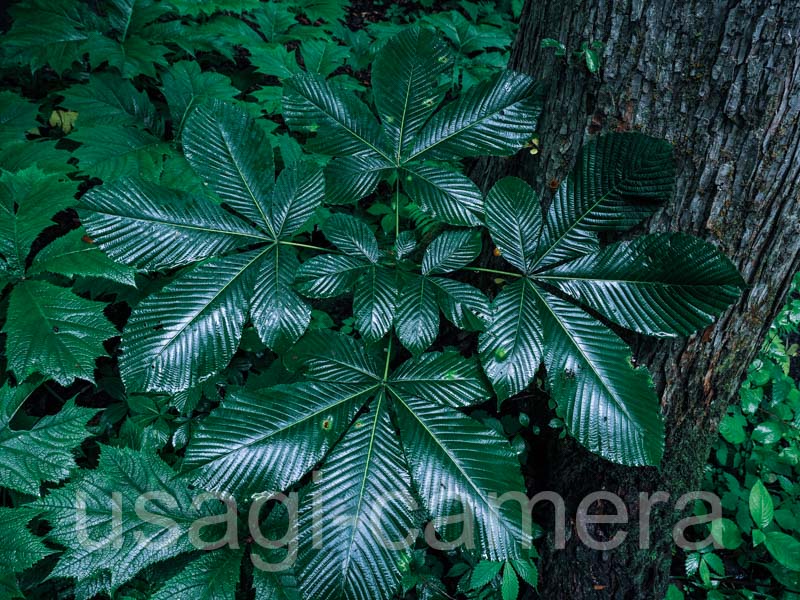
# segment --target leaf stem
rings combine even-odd
[[[392,345],[393,339],[391,333],[389,335],[387,350],[387,355],[385,363],[383,378],[384,385],[387,382],[390,362],[392,349]]]
[[[309,249],[316,250],[329,253],[342,253],[336,249],[332,248],[324,248],[319,246],[281,240],[277,243],[281,244],[297,247]]]
[[[505,276],[520,278],[525,276],[523,274],[486,268],[478,267],[462,267],[462,270],[465,270],[479,272],[483,272]]]
[[[399,236],[400,217],[399,216],[400,211],[399,206],[399,202],[400,174],[398,170],[397,174],[397,178],[395,184],[395,240],[397,240]]]

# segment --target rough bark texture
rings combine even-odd
[[[660,469],[625,469],[592,456],[573,442],[552,440],[529,478],[535,491],[547,489],[562,493],[573,520],[578,502],[587,493],[603,489],[617,493],[627,502],[631,523],[625,543],[613,551],[593,552],[578,542],[573,529],[565,550],[556,552],[546,542],[541,564],[541,596],[545,598],[664,598],[672,556],[671,528],[685,513],[674,512],[674,503],[682,493],[697,488],[717,425],[783,301],[793,274],[800,268],[800,7],[792,0],[568,0],[564,2],[527,1],[511,65],[551,83],[540,131],[540,153],[535,157],[526,152],[510,160],[479,163],[476,180],[488,185],[504,174],[514,173],[532,182],[546,204],[551,180],[562,180],[582,142],[591,134],[617,130],[638,130],[673,142],[679,167],[675,199],[644,226],[647,231],[687,231],[715,243],[737,264],[749,287],[739,302],[712,326],[690,338],[671,341],[631,338],[637,362],[647,364],[653,373],[667,423],[666,454]],[[584,41],[601,40],[607,45],[597,77],[539,47],[541,38],[558,38],[572,51]],[[637,501],[640,492],[668,491],[671,501],[653,509],[651,549],[638,550]]]

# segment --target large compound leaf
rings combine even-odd
[[[353,311],[357,330],[367,341],[375,341],[383,337],[390,329],[394,320],[397,297],[397,285],[395,273],[387,268],[372,265],[366,272],[361,275],[356,283],[353,302]]]
[[[230,100],[241,92],[232,85],[230,80],[227,76],[214,72],[202,72],[199,63],[192,61],[181,61],[173,64],[161,75],[163,84],[162,91],[167,102],[174,129],[179,135],[187,118],[194,108],[211,99]]]
[[[506,261],[524,272],[529,272],[535,259],[542,225],[541,208],[538,198],[530,186],[523,180],[512,177],[505,177],[490,190],[486,200],[486,224],[497,247]]]
[[[361,417],[348,431],[328,458],[313,484],[301,510],[299,533],[298,569],[302,588],[307,597],[319,600],[335,600],[346,597],[352,600],[371,600],[376,597],[389,598],[397,590],[401,575],[400,567],[403,557],[411,553],[407,543],[401,546],[415,524],[412,512],[414,504],[410,491],[411,484],[400,444],[388,415],[385,396],[381,393],[371,406],[371,412]],[[387,548],[388,543],[396,543],[397,549]]]
[[[161,169],[163,157],[170,152],[169,146],[159,138],[139,128],[113,125],[96,125],[88,128],[79,128],[70,135],[70,139],[82,144],[72,153],[78,158],[80,170],[87,175],[109,181],[123,177],[140,176],[149,180],[155,179]]]
[[[0,549],[0,564],[4,565],[3,573],[0,577],[0,593],[5,593],[4,598],[24,598],[17,585],[15,573],[20,573],[32,566],[43,558],[54,552],[43,543],[42,538],[35,536],[27,526],[28,522],[35,516],[36,512],[28,507],[11,508],[7,507],[0,507],[0,537],[4,542]]]
[[[95,410],[77,407],[71,399],[54,415],[44,417],[29,429],[12,430],[9,423],[36,385],[24,385],[13,388],[6,386],[0,388],[0,485],[31,495],[38,496],[41,482],[57,482],[67,477],[76,466],[71,450],[90,435],[85,426],[96,412]]]
[[[26,132],[36,126],[36,116],[39,110],[35,104],[28,102],[25,98],[10,91],[1,91],[0,96],[0,147],[4,148],[20,142],[24,142]],[[4,44],[8,41],[7,33],[4,37]]]
[[[197,107],[187,119],[182,138],[185,156],[194,170],[219,196],[222,200],[239,213],[274,235],[267,213],[267,204],[274,186],[274,161],[271,147],[264,132],[244,110],[232,104],[214,100]]]
[[[596,251],[598,247],[597,232],[607,230],[625,230],[638,223],[671,197],[674,185],[674,165],[671,146],[666,141],[648,137],[637,133],[615,133],[597,137],[584,146],[574,169],[558,188],[547,215],[539,250],[540,258],[537,266],[549,265],[567,258]]]
[[[733,264],[712,245],[692,236],[664,233],[644,236],[630,241],[610,245],[591,255],[580,257],[541,274],[543,279],[594,309],[612,321],[637,332],[652,335],[688,335],[707,325],[737,298],[743,285],[741,277]]]
[[[324,456],[349,425],[356,412],[376,389],[376,385],[330,383],[324,382],[302,382],[286,386],[279,386],[258,392],[230,388],[221,406],[203,421],[199,430],[195,432],[187,449],[183,469],[194,483],[207,489],[224,491],[241,496],[282,491],[297,481]]]
[[[252,267],[263,254],[263,250],[254,250],[249,252],[211,260],[201,264],[184,274],[158,292],[147,297],[134,308],[123,333],[120,371],[129,391],[179,392],[202,382],[226,366],[236,350],[246,318],[256,272]]]
[[[51,217],[74,202],[75,185],[62,175],[47,174],[34,166],[16,173],[0,171],[0,254],[10,269],[22,274],[28,254],[34,241],[45,227],[53,224]]]
[[[403,180],[403,188],[411,199],[425,211],[438,220],[455,225],[473,226],[481,224],[483,209],[483,197],[477,186],[466,176],[459,172],[428,164],[419,164],[405,167],[406,176]]]
[[[295,277],[300,265],[295,249],[281,244],[276,244],[265,252],[259,261],[254,289],[252,295],[250,310],[251,319],[262,341],[270,348],[281,351],[298,340],[307,328],[311,318],[311,308],[296,293],[292,288]]]
[[[519,498],[500,504],[496,500],[508,492],[523,493],[524,487],[516,454],[501,435],[450,407],[417,399],[395,396],[400,431],[415,486],[421,496],[438,532],[446,540],[453,541],[458,535],[460,514],[473,519],[474,527],[471,541],[482,558],[493,560],[502,560],[518,557],[523,539],[522,519]]]
[[[69,0],[30,0],[12,6],[9,11],[13,18],[12,28],[3,36],[3,49],[8,61],[17,64],[28,64],[34,72],[48,63],[59,75],[82,57],[84,43],[87,39],[86,27],[87,23],[86,7],[76,4]]]
[[[45,272],[60,274],[68,277],[83,276],[102,278],[135,287],[135,269],[126,265],[114,262],[95,244],[90,241],[82,228],[78,228],[55,240],[36,254],[28,273],[33,274]]]
[[[391,374],[387,383],[394,394],[407,398],[418,397],[435,404],[441,404],[457,408],[461,408],[481,402],[490,397],[491,393],[475,359],[466,359],[456,351],[426,353],[418,358],[406,361]]]
[[[230,251],[254,243],[267,241],[266,237],[255,229],[208,200],[169,190],[148,182],[132,179],[126,179],[94,188],[82,197],[81,218],[90,237],[114,260],[149,271],[178,266]]]
[[[439,330],[439,313],[434,285],[426,277],[411,275],[400,290],[399,294],[395,319],[395,328],[398,338],[404,346],[416,356],[426,350],[435,340]]]
[[[540,303],[531,283],[525,278],[507,285],[493,301],[491,323],[485,332],[479,338],[479,350],[484,371],[491,382],[499,400],[502,401],[526,388],[533,379],[542,361],[543,345],[540,316]]]
[[[15,286],[11,293],[6,321],[2,331],[7,335],[6,352],[9,367],[14,373],[18,381],[22,381],[35,372],[43,373],[65,386],[71,384],[75,377],[94,382],[95,358],[107,355],[102,341],[119,334],[103,314],[105,303],[90,301],[77,296],[67,289],[43,281],[27,280]]]
[[[578,441],[592,451],[611,461],[629,465],[658,465],[663,452],[664,427],[652,381],[646,369],[632,367],[629,349],[613,332],[578,307],[545,292],[536,290],[541,299],[540,308],[546,341],[545,362],[549,386],[569,431]]]
[[[236,550],[228,547],[202,553],[177,574],[171,578],[152,596],[152,600],[234,600],[237,586],[240,575],[240,568],[244,552],[240,549]]]
[[[222,503],[208,501],[197,507],[191,504],[197,493],[178,480],[174,471],[155,455],[149,452],[103,446],[97,469],[83,472],[82,477],[62,488],[55,490],[35,504],[53,527],[47,537],[66,548],[50,576],[74,578],[78,585],[95,579],[111,595],[121,585],[133,577],[145,567],[196,549],[187,535],[189,529],[198,519],[222,512]]]
[[[360,153],[375,157],[380,157],[391,163],[392,159],[383,147],[380,126],[367,107],[351,92],[334,83],[327,82],[322,76],[309,73],[300,73],[286,81],[283,102],[283,116],[290,128],[317,133],[309,145],[316,151],[323,154],[342,156]]]
[[[493,80],[477,85],[435,114],[420,131],[406,157],[407,161],[425,159],[450,159],[457,157],[488,155],[508,155],[515,152],[532,138],[542,106],[542,98],[539,85],[529,76],[509,71],[505,71]]]
[[[395,152],[394,160],[399,163],[402,155],[412,142],[415,135],[437,107],[441,98],[437,89],[439,77],[448,66],[449,58],[446,46],[437,35],[430,30],[418,27],[411,27],[404,30],[388,42],[377,55],[372,67],[372,84],[376,107],[384,130]]]
[[[130,82],[108,73],[98,73],[90,76],[87,84],[74,85],[61,93],[64,98],[58,104],[70,110],[78,112],[78,127],[93,127],[99,125],[114,125],[123,126],[134,125],[146,127],[156,134],[161,134],[161,125],[157,119],[155,108],[145,92],[138,91]]]

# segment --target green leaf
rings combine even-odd
[[[395,317],[395,328],[399,340],[413,355],[417,356],[427,349],[435,340],[439,330],[439,312],[436,299],[435,289],[426,277],[411,275],[400,290],[397,303],[397,311]]]
[[[67,477],[76,466],[71,450],[82,443],[89,435],[85,425],[98,411],[76,406],[72,400],[67,401],[56,414],[43,417],[30,429],[10,429],[11,419],[21,406],[28,394],[25,388],[9,388],[5,385],[0,391],[0,474],[0,485],[34,496],[39,496],[41,482],[58,482]]]
[[[516,600],[519,594],[519,582],[516,574],[511,566],[510,562],[506,562],[503,571],[503,575],[501,585],[501,593],[503,600]]]
[[[235,550],[226,547],[201,554],[176,575],[171,578],[152,596],[152,600],[234,600],[240,573],[240,567],[244,553],[242,549]]]
[[[356,327],[360,334],[368,341],[376,341],[384,336],[390,329],[394,320],[397,298],[397,285],[394,272],[383,267],[372,266],[361,275],[356,283],[353,302],[353,311]]]
[[[45,227],[53,225],[52,216],[72,204],[75,187],[64,175],[48,175],[34,166],[13,174],[5,171],[0,172],[0,253],[10,269],[21,275],[24,270],[27,257],[34,241]]]
[[[62,92],[63,100],[58,104],[69,110],[78,112],[78,128],[92,128],[98,125],[123,126],[145,126],[157,135],[161,134],[162,127],[156,115],[155,108],[145,92],[138,91],[131,83],[109,73],[98,73],[91,75],[87,84],[75,85]]]
[[[307,328],[311,317],[311,309],[291,288],[300,265],[295,249],[281,244],[276,244],[265,252],[255,267],[257,274],[251,300],[250,313],[251,319],[261,339],[267,347],[280,351],[297,341]]]
[[[538,570],[535,564],[530,560],[513,560],[511,562],[516,572],[523,581],[534,588],[538,588]]]
[[[609,460],[628,465],[656,465],[660,462],[664,445],[664,426],[652,381],[646,369],[631,366],[629,349],[612,331],[574,305],[534,288],[540,299],[540,307],[546,343],[545,362],[549,386],[570,433],[585,447]]]
[[[500,504],[493,500],[508,492],[519,492],[524,489],[516,455],[503,437],[493,430],[447,406],[433,404],[414,398],[395,396],[398,420],[403,444],[406,449],[413,480],[438,532],[446,540],[457,539],[458,517],[463,511],[459,505],[467,505],[474,520],[474,543],[479,556],[492,560],[502,560],[518,557],[523,534],[519,502],[511,501]],[[492,469],[486,469],[486,464],[492,464]],[[448,523],[447,517],[456,519]]]
[[[335,43],[319,40],[309,40],[304,42],[300,47],[300,51],[306,70],[311,73],[316,73],[325,77],[329,76],[338,68],[344,65],[345,61],[349,56],[350,52],[347,47],[336,45]]]
[[[587,305],[612,321],[632,330],[650,335],[688,335],[706,326],[738,297],[744,284],[735,266],[712,245],[696,238],[678,233],[662,233],[642,236],[631,241],[612,244],[593,254],[581,257],[541,273],[538,277]]]
[[[759,528],[764,529],[773,521],[774,509],[772,498],[760,478],[753,486],[750,491],[748,503],[751,515],[755,523]]]
[[[456,271],[467,265],[477,257],[481,250],[481,242],[480,233],[476,230],[455,230],[444,232],[432,241],[424,254],[421,268],[423,275],[441,274]]]
[[[195,107],[211,99],[230,100],[241,92],[231,84],[229,77],[215,72],[202,72],[199,63],[192,61],[181,61],[173,64],[161,74],[163,84],[161,88],[168,105],[170,114],[175,132],[179,135],[188,116]]]
[[[273,194],[268,205],[268,218],[271,226],[269,231],[274,232],[276,239],[288,239],[302,227],[313,214],[315,210],[322,202],[324,194],[324,180],[321,169],[309,163],[296,163],[282,171],[277,179]]]
[[[34,0],[14,5],[9,11],[14,19],[11,29],[3,35],[3,49],[11,62],[18,64],[28,64],[33,72],[49,63],[58,76],[71,67],[73,63],[81,59],[84,43],[88,39],[85,30],[87,23],[86,7],[67,0]]]
[[[526,388],[532,381],[541,363],[543,355],[543,346],[540,302],[531,282],[523,279],[506,285],[492,303],[492,315],[490,324],[479,338],[478,345],[483,368],[493,387],[500,402]]]
[[[734,521],[724,518],[713,520],[711,528],[711,533],[715,541],[724,548],[729,550],[733,550],[739,547],[743,540],[739,528]]]
[[[325,168],[326,192],[326,203],[331,204],[342,204],[353,203],[374,192],[380,179],[392,168],[392,164],[380,157],[355,155],[332,159]]]
[[[289,356],[293,364],[304,367],[306,378],[332,383],[348,383],[377,384],[382,380],[378,375],[378,367],[373,356],[365,352],[363,345],[354,339],[345,335],[328,332],[308,332],[293,348]]]
[[[352,291],[355,283],[362,271],[368,266],[362,259],[344,255],[321,255],[314,257],[302,264],[297,272],[297,286],[301,293],[310,298],[331,298]]]
[[[761,423],[752,431],[752,438],[755,442],[766,445],[774,444],[781,440],[783,432],[783,428],[781,424],[776,422],[764,422],[766,423]]]
[[[427,353],[405,362],[393,372],[388,381],[390,387],[393,393],[406,398],[422,398],[436,404],[441,404],[457,408],[462,408],[484,401],[491,396],[490,389],[481,374],[476,359],[466,359],[457,352],[450,351],[441,353],[437,352]]]
[[[800,571],[800,541],[791,536],[781,532],[773,531],[765,533],[765,544],[770,554],[774,557],[776,561],[789,570],[797,572]]]
[[[392,160],[383,148],[379,125],[366,106],[350,92],[339,85],[326,81],[318,75],[307,73],[300,73],[286,81],[283,103],[283,116],[290,128],[305,131],[313,131],[317,134],[309,143],[309,148],[318,153],[338,156],[361,153],[374,157],[380,157],[392,164]]]
[[[490,318],[490,303],[481,291],[466,283],[441,277],[431,277],[430,282],[435,286],[438,304],[442,312],[447,319],[459,328],[468,331],[483,331]]]
[[[594,252],[598,249],[597,232],[627,230],[654,212],[660,204],[671,198],[674,186],[675,170],[671,147],[667,142],[635,133],[614,133],[597,137],[584,146],[572,172],[559,186],[546,217],[539,253],[538,267],[551,265],[564,259]]]
[[[183,469],[195,484],[202,487],[236,494],[242,497],[260,493],[278,492],[295,483],[326,454],[346,429],[360,407],[376,389],[375,385],[316,382],[302,382],[292,385],[275,387],[257,392],[229,388],[222,405],[204,420],[187,447]]]
[[[484,560],[478,563],[473,570],[470,579],[470,589],[478,589],[482,588],[488,584],[499,574],[503,564],[502,562]]]
[[[234,105],[215,100],[196,107],[187,119],[182,138],[185,155],[192,167],[208,186],[216,192],[223,201],[238,213],[275,236],[268,215],[268,202],[275,184],[273,154],[266,136],[245,111]]]
[[[15,286],[10,295],[7,319],[2,331],[7,335],[6,350],[9,367],[14,373],[18,381],[22,381],[35,372],[43,373],[64,386],[71,384],[75,377],[94,382],[95,358],[106,355],[102,341],[119,334],[103,314],[104,303],[86,300],[77,296],[67,289],[42,281],[27,280]]]
[[[301,585],[306,597],[322,600],[346,597],[355,600],[370,600],[376,597],[390,597],[397,590],[400,579],[399,565],[410,552],[409,548],[391,550],[385,541],[398,542],[405,539],[415,524],[411,486],[402,449],[387,411],[387,398],[381,393],[371,407],[370,412],[362,416],[335,447],[309,491],[310,497],[301,510],[299,530],[299,548],[297,562]],[[314,507],[323,507],[322,526],[314,521]]]
[[[198,519],[222,512],[223,505],[219,502],[206,502],[200,507],[191,506],[197,493],[175,479],[175,472],[159,458],[150,452],[103,446],[97,469],[84,471],[82,477],[64,487],[55,490],[34,505],[53,526],[48,535],[50,539],[66,548],[50,576],[74,578],[78,585],[95,580],[99,581],[100,589],[110,594],[146,567],[196,549],[187,536],[188,529]],[[137,511],[136,501],[143,496],[145,505]],[[114,506],[120,519],[115,527]]]
[[[123,332],[121,349],[120,370],[128,391],[165,392],[173,393],[188,389],[206,380],[227,365],[237,348],[246,317],[256,273],[254,266],[263,255],[264,250],[253,250],[245,253],[214,259],[199,265],[176,279],[161,290],[147,297],[135,307]]]
[[[132,179],[124,179],[92,189],[82,197],[80,215],[90,237],[114,260],[148,271],[183,265],[259,242],[269,241],[265,235],[208,200],[172,191],[148,182]]]
[[[36,515],[35,511],[27,507],[12,508],[6,507],[0,507],[0,533],[4,542],[0,552],[0,560],[4,566],[4,572],[12,578],[15,573],[20,573],[32,566],[43,558],[54,552],[43,544],[42,539],[34,535],[27,526],[28,522]],[[24,596],[20,594],[15,596],[7,596],[11,598]],[[0,582],[0,590],[5,591],[1,584]],[[17,587],[15,580],[13,586]]]
[[[684,594],[680,590],[680,589],[673,584],[670,584],[665,597],[665,600],[684,600]]]
[[[593,49],[587,48],[584,52],[584,56],[587,69],[592,73],[597,73],[600,67],[600,58],[597,52]]]
[[[541,210],[539,200],[532,188],[523,180],[512,177],[505,177],[490,190],[486,200],[486,223],[494,242],[505,260],[522,271],[530,272],[537,252],[542,223]]]
[[[322,231],[327,239],[346,255],[362,257],[373,263],[377,262],[379,255],[378,245],[374,234],[370,228],[362,221],[346,214],[333,214],[322,226]]]
[[[35,119],[38,113],[38,107],[20,96],[10,91],[1,91],[0,96],[0,147],[4,148],[19,142],[24,142],[26,132],[38,124]],[[8,42],[8,33],[4,37],[4,44]]]
[[[28,272],[34,274],[47,272],[63,275],[72,278],[79,276],[96,277],[111,280],[128,286],[135,287],[135,269],[112,261],[98,246],[86,239],[86,235],[83,229],[79,228],[68,233],[49,244],[36,255]]]
[[[421,209],[436,219],[454,225],[475,226],[481,223],[483,208],[483,199],[480,190],[468,177],[459,172],[428,164],[418,164],[405,167],[406,177],[402,180],[403,188],[410,198],[419,205]]]
[[[383,128],[395,151],[394,160],[398,163],[402,155],[407,152],[414,138],[441,101],[441,94],[437,91],[439,77],[449,65],[447,46],[430,30],[418,27],[409,27],[387,42],[377,55],[372,67],[372,85],[375,102]]]
[[[477,85],[435,114],[421,130],[405,160],[430,159],[441,159],[485,155],[509,155],[514,153],[533,136],[542,106],[541,88],[529,76],[511,71],[505,71],[491,80]]]
[[[250,56],[250,61],[257,71],[265,75],[282,79],[290,78],[301,71],[296,58],[296,53],[294,49],[288,51],[283,45],[277,44],[272,44],[268,45],[258,46],[249,48]]]
[[[138,175],[152,181],[160,170],[163,156],[169,153],[169,146],[156,137],[138,128],[110,125],[97,125],[86,129],[79,128],[70,135],[70,139],[82,145],[74,151],[74,156],[78,158],[80,171],[88,175],[109,181],[123,177]]]

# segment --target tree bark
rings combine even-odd
[[[533,184],[547,204],[552,180],[562,180],[587,136],[606,131],[636,130],[669,140],[675,147],[678,175],[675,199],[643,226],[646,231],[684,231],[711,241],[736,263],[748,285],[739,302],[707,329],[688,338],[668,341],[631,337],[634,357],[652,371],[667,424],[666,453],[660,468],[624,468],[595,457],[570,440],[551,440],[529,475],[532,491],[551,490],[561,493],[573,518],[580,499],[596,489],[614,492],[625,500],[630,514],[627,539],[618,549],[602,552],[590,550],[578,541],[572,520],[566,550],[553,550],[551,534],[544,543],[539,594],[545,598],[663,598],[667,587],[673,546],[671,529],[685,515],[674,511],[674,503],[684,492],[697,489],[719,420],[732,400],[786,294],[792,277],[800,267],[800,9],[791,0],[566,0],[562,2],[529,0],[525,6],[510,66],[550,83],[548,97],[540,126],[540,151],[535,157],[526,152],[512,159],[479,162],[475,179],[486,187],[506,173],[521,176]],[[586,40],[606,43],[599,74],[539,48],[542,37],[561,40],[571,52]],[[671,500],[652,509],[650,549],[640,550],[637,527],[639,493],[668,492]]]

